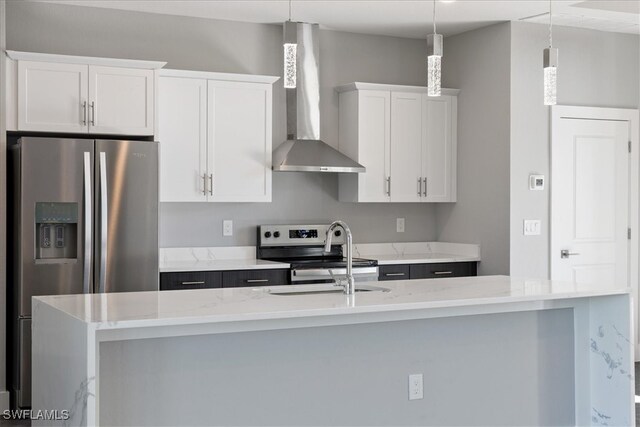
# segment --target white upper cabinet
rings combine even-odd
[[[17,105],[18,130],[31,131],[47,130],[54,132],[87,132],[88,126],[87,119],[88,97],[88,67],[84,65],[27,61],[19,61],[17,65],[18,80]]]
[[[7,130],[24,131],[82,133],[128,135],[154,135],[155,97],[155,69],[161,68],[165,63],[161,62],[112,59],[7,51],[7,89],[17,85],[17,91],[8,90]]]
[[[91,132],[103,134],[153,135],[154,131],[153,119],[154,115],[154,70],[98,66],[89,66],[89,107],[90,117],[89,124]]]
[[[423,112],[424,120],[423,125],[422,154],[423,197],[426,202],[456,202],[456,164],[457,140],[456,136],[457,130],[457,96],[443,95],[439,97],[429,97],[423,94]]]
[[[207,81],[203,79],[164,77],[159,77],[157,138],[160,142],[160,201],[187,202],[206,201],[208,196],[207,191],[207,133]]]
[[[208,155],[209,174],[212,175],[210,192],[212,201],[227,202],[271,202],[271,163],[272,151],[271,84],[264,84],[208,80],[208,138],[209,142]]]
[[[456,202],[457,90],[444,89],[441,97],[433,98],[426,96],[426,88],[418,87],[360,83],[353,83],[337,88],[340,98],[340,122],[339,127],[340,151],[362,164],[366,169],[365,173],[340,175],[339,200],[351,202]]]
[[[174,70],[162,70],[159,78],[158,131],[161,153],[160,181],[161,185],[160,202],[204,201],[215,202],[270,202],[272,190],[272,85],[278,77],[182,71]]]
[[[420,188],[422,180],[422,125],[423,121],[422,104],[422,97],[420,93],[400,92],[391,92],[391,161],[390,202],[422,202],[422,192]]]
[[[340,151],[361,164],[366,165],[366,173],[340,174],[340,201],[358,202],[386,202],[390,200],[389,189],[390,184],[391,136],[390,132],[391,112],[390,91],[348,91],[340,94],[340,116],[339,129]]]

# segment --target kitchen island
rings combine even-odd
[[[633,362],[630,289],[522,279],[500,276],[375,282],[389,291],[360,292],[353,296],[332,292],[274,294],[293,286],[36,297],[33,303],[33,410],[69,410],[70,418],[60,424],[81,425],[631,425],[634,419]],[[409,375],[421,374],[423,389],[409,387]]]

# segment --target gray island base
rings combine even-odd
[[[33,410],[70,410],[70,418],[60,425],[436,425],[602,425],[631,426],[635,420],[630,289],[494,276],[475,277],[371,283],[388,288],[390,292],[360,292],[351,298],[339,293],[273,295],[277,288],[244,288],[40,297],[33,299]],[[416,373],[423,376],[423,399],[409,400],[408,376]]]

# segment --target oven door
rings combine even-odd
[[[326,283],[330,283],[334,282],[332,276],[346,276],[346,268],[320,269],[292,269],[290,272],[290,282],[293,284],[305,284]],[[378,281],[379,270],[377,266],[372,267],[359,267],[353,268],[352,273],[356,282],[367,282]]]

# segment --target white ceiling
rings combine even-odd
[[[292,5],[292,21],[318,22],[324,28],[342,31],[415,38],[424,38],[432,29],[432,15],[433,1],[426,0],[293,0]],[[282,0],[107,0],[24,0],[106,8],[257,23],[280,23],[288,18],[288,0]],[[548,22],[548,0],[471,0],[437,1],[437,14],[438,32],[451,35],[500,22],[516,20],[529,20],[535,22]],[[558,24],[612,31],[640,33],[639,0],[616,0],[596,1],[554,0],[554,19],[558,17]]]

